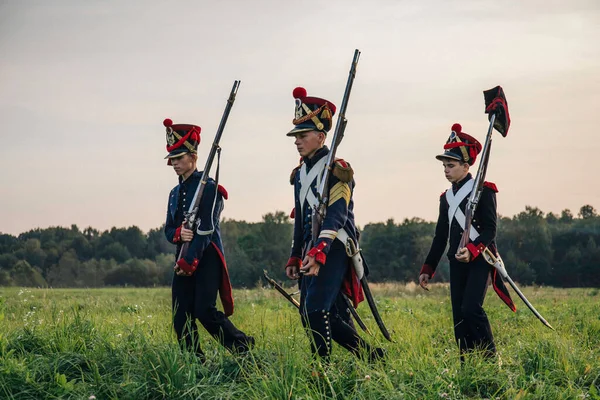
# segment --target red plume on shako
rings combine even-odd
[[[301,87],[296,87],[293,91],[293,97],[297,99],[301,99],[307,97],[307,92],[305,88]]]

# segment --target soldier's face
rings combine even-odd
[[[170,159],[172,165],[174,170],[178,176],[184,175],[185,176],[195,169],[195,157],[188,153],[186,153],[180,157]]]
[[[446,178],[449,182],[454,183],[460,182],[464,178],[465,178],[469,171],[469,163],[462,163],[458,161],[450,159],[445,159],[447,160],[442,161],[444,169],[444,173]]]
[[[295,134],[295,144],[297,148],[299,154],[303,157],[311,157],[318,149],[322,147],[325,139],[325,134],[321,132],[317,131],[309,131]]]

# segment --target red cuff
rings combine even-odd
[[[323,266],[326,262],[326,255],[327,254],[323,253],[323,249],[327,246],[327,243],[323,241],[318,245],[317,246],[312,248],[307,254],[307,256],[309,256],[314,257],[317,262]]]
[[[475,259],[479,254],[485,250],[486,246],[481,243],[476,246],[472,243],[468,243],[466,247],[469,251],[471,254],[471,261]]]
[[[173,242],[176,243],[180,241],[181,239],[181,232],[182,226],[179,226],[176,230],[173,238]]]
[[[191,265],[186,262],[184,258],[179,259],[176,264],[178,265],[181,270],[189,274],[190,274],[194,273],[197,268],[199,261],[198,259],[194,259],[193,263]]]
[[[300,258],[296,257],[290,257],[286,265],[286,268],[290,266],[295,266],[299,268],[302,266],[302,261]]]
[[[430,279],[434,277],[435,272],[434,268],[427,264],[424,264],[422,267],[419,275],[424,274],[425,274],[429,275]]]

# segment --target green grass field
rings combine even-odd
[[[334,346],[332,362],[326,370],[326,378],[313,376],[314,368],[310,362],[308,341],[301,327],[297,311],[272,289],[235,290],[236,311],[232,319],[236,325],[257,339],[257,347],[245,358],[234,358],[203,331],[202,345],[210,360],[201,365],[193,355],[180,351],[175,341],[170,319],[170,290],[166,288],[75,290],[0,288],[0,399],[49,399],[62,398],[85,399],[299,399],[337,398],[342,399],[437,399],[444,398],[537,399],[600,399],[600,291],[596,289],[525,288],[524,293],[557,330],[553,332],[543,326],[514,295],[519,310],[514,314],[489,290],[486,304],[502,363],[489,363],[474,355],[461,367],[453,337],[448,285],[434,285],[429,293],[417,289],[415,285],[386,284],[373,287],[380,310],[396,342],[386,342],[378,331],[365,302],[358,309],[376,337],[366,339],[387,348],[387,362],[373,365],[355,359],[339,346]]]

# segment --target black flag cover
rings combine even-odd
[[[486,106],[485,113],[489,114],[488,120],[494,114],[497,116],[493,127],[506,138],[510,125],[510,117],[506,98],[501,86],[497,86],[494,88],[483,92]]]

